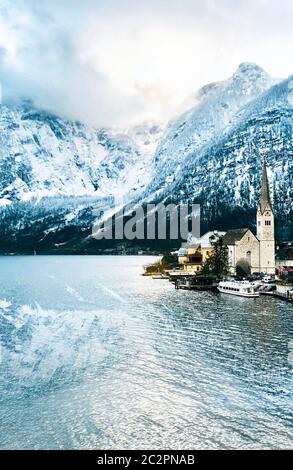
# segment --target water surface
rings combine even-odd
[[[293,358],[292,327],[293,307],[285,302],[271,298],[247,299],[213,293],[178,291],[167,281],[141,277],[142,265],[153,260],[145,257],[38,256],[34,257],[0,257],[0,321],[1,343],[0,386],[0,448],[29,449],[135,449],[222,449],[293,448],[292,413],[292,372]]]

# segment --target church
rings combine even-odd
[[[228,231],[223,238],[223,243],[227,246],[228,252],[230,272],[235,275],[237,263],[246,260],[249,264],[251,273],[265,273],[271,275],[275,275],[275,245],[274,222],[274,215],[270,195],[266,164],[264,161],[263,168],[261,195],[257,210],[256,219],[257,232],[256,237],[249,228],[236,229]]]

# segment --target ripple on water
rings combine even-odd
[[[36,259],[14,260],[10,265],[6,260],[0,270],[3,299],[0,303],[1,348],[0,417],[2,424],[0,448],[174,448],[214,449],[237,448],[291,448],[293,443],[291,406],[292,400],[291,370],[292,306],[269,298],[240,299],[215,294],[177,291],[167,282],[139,277],[144,258],[67,257],[60,262],[54,257]],[[35,279],[24,275],[36,269],[37,263],[43,263]]]

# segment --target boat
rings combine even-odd
[[[248,281],[221,281],[218,286],[218,290],[222,293],[251,298],[259,297],[259,292],[256,292],[255,287]]]

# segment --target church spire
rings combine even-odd
[[[267,207],[272,208],[270,197],[269,186],[267,172],[266,160],[264,159],[263,165],[262,182],[261,195],[259,204],[261,213],[265,213],[264,212]]]

